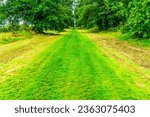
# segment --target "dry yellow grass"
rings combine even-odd
[[[12,37],[12,33],[8,32],[10,33],[0,33],[0,40],[7,37]]]
[[[52,35],[54,36],[48,35],[33,35],[31,39],[28,39],[22,40],[8,44],[5,44],[0,46],[0,71],[1,81],[7,80],[6,79],[7,77],[11,75],[16,74],[16,73],[20,68],[25,67],[32,61],[35,56],[36,56],[46,48],[57,39],[60,35]],[[11,35],[11,33],[3,34],[4,33],[0,34],[0,37],[4,35],[12,36]]]

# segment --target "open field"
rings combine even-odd
[[[130,44],[125,41],[118,40],[109,34],[88,33],[84,31],[79,31],[73,30],[60,35],[34,35],[28,39],[18,40],[16,42],[4,43],[0,45],[0,90],[0,99],[60,99],[81,99],[95,99],[93,100],[118,99],[126,100],[135,99],[150,99],[150,50],[149,46],[143,47]]]

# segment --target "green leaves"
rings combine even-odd
[[[77,25],[79,27],[83,27],[87,28],[98,27],[100,31],[101,30],[115,29],[116,28],[121,27],[122,31],[128,33],[132,36],[138,38],[150,38],[150,1],[148,0],[92,0],[79,0],[75,2],[74,0],[14,0],[7,0],[5,4],[4,5],[1,1],[0,4],[0,21],[1,27],[6,24],[9,23],[13,25],[19,25],[20,22],[23,22],[27,24],[31,27],[37,32],[42,32],[49,29],[54,30],[61,31],[65,28],[71,26],[73,26],[73,21],[76,25],[76,21],[73,19],[77,19]],[[73,4],[75,4],[74,8]]]
[[[6,19],[11,23],[18,22],[18,24],[23,21],[24,22],[28,22],[29,25],[33,27],[33,29],[37,32],[42,32],[45,30],[51,29],[53,30],[62,31],[67,25],[71,19],[70,17],[72,17],[72,14],[68,14],[68,11],[65,11],[63,10],[69,7],[64,5],[58,0],[14,0],[7,0],[6,4],[4,6],[5,13],[6,15],[5,19]],[[67,17],[65,17],[69,15],[71,16]],[[71,7],[70,9],[71,12]],[[71,6],[71,4],[69,5]]]
[[[107,30],[111,28],[113,28],[120,27],[124,29],[121,31],[128,33],[132,36],[136,38],[150,38],[150,1],[148,0],[115,0],[117,1],[111,0],[80,0],[80,4],[78,5],[77,12],[77,21],[78,26],[84,27],[87,28],[91,28],[97,26],[99,27],[99,30]]]
[[[77,10],[77,14],[78,20],[77,19],[78,27],[80,24],[80,26],[88,28],[91,28],[96,25],[97,15],[97,10],[98,10],[94,5],[90,4],[89,5],[85,5],[81,7]]]
[[[149,17],[150,9],[150,1],[145,0],[145,1],[142,0],[138,1],[140,0],[136,1],[138,0],[133,0],[132,2],[133,6],[131,7],[131,2],[130,5],[131,8],[129,16],[127,19],[127,22],[125,26],[124,25],[124,30],[129,33],[131,34],[131,36],[138,38],[150,38],[150,15]]]

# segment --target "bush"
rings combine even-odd
[[[99,32],[99,28],[98,27],[94,27],[90,29],[89,28],[89,32],[94,33],[98,33]]]
[[[123,29],[123,31],[128,32],[129,32],[129,33],[132,37],[139,38],[150,38],[150,19],[149,21],[150,17],[150,10],[149,5],[150,7],[150,1],[144,0],[145,1],[141,0],[139,1],[135,0],[132,2],[130,2],[129,7],[133,6],[132,7],[130,11],[130,14],[127,20],[127,22]]]

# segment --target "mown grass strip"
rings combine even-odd
[[[42,54],[37,57],[29,67],[23,70],[16,76],[11,78],[4,83],[0,85],[0,99],[60,99],[149,99],[150,97],[143,89],[136,87],[135,83],[130,75],[127,75],[122,69],[122,75],[118,75],[111,65],[111,60],[107,57],[96,47],[95,43],[83,35],[78,32],[74,30],[68,34],[59,39],[45,50]]]

